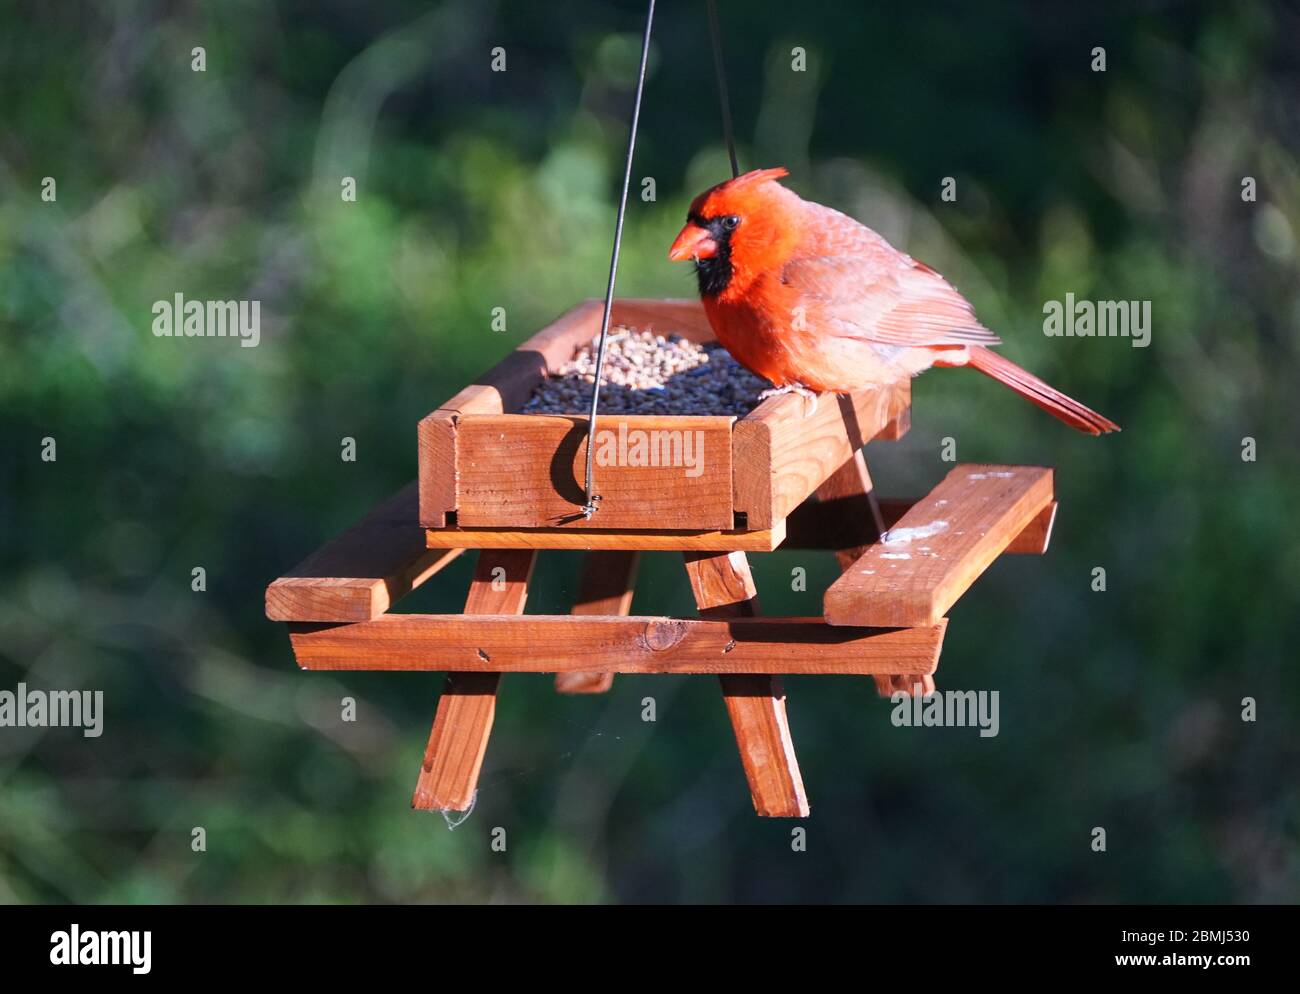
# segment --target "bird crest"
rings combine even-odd
[[[762,169],[756,169],[716,185],[698,196],[691,205],[691,212],[699,213],[705,203],[715,196],[726,198],[733,194],[741,194],[767,182],[774,182],[790,174],[786,167],[773,167]]]

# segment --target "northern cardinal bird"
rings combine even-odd
[[[788,173],[786,168],[755,170],[711,188],[692,201],[687,222],[669,251],[671,261],[694,260],[702,302],[718,339],[738,362],[787,393],[844,392],[915,375],[934,366],[970,366],[998,381],[1071,426],[1094,435],[1119,429],[1114,423],[987,348],[1001,340],[978,321],[970,304],[936,271],[894,248],[876,232],[838,211],[805,200],[776,182]]]

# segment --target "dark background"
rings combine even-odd
[[[789,679],[791,725],[813,808],[806,853],[790,851],[791,822],[755,818],[716,685],[709,678],[619,678],[608,697],[560,698],[547,677],[506,677],[475,811],[459,829],[407,807],[442,677],[436,674],[306,674],[296,671],[283,628],[263,620],[264,585],[415,474],[415,422],[556,314],[603,291],[643,10],[641,3],[0,3],[0,687],[103,689],[108,713],[99,740],[69,729],[0,729],[0,902],[531,901],[1293,902],[1300,890],[1296,648],[1300,537],[1295,523],[1300,212],[1300,12],[1289,3],[720,4],[742,167],[785,164],[797,191],[850,212],[953,279],[1006,342],[1005,353],[1124,425],[1120,435],[1086,439],[973,373],[935,371],[915,383],[912,433],[867,451],[884,494],[918,495],[947,473],[939,442],[955,438],[959,460],[1054,464],[1062,507],[1049,556],[1002,559],[953,610],[938,686],[1001,692],[1001,734],[894,728],[869,679]],[[661,0],[634,175],[655,177],[658,200],[630,202],[619,293],[687,297],[694,280],[664,256],[693,193],[727,176],[702,1]],[[153,337],[150,307],[174,295],[262,300],[262,344]],[[1065,296],[1152,301],[1153,343],[1043,337],[1042,303]],[[829,554],[752,555],[766,612],[813,615],[836,569]],[[634,611],[691,612],[679,559],[647,557]],[[566,611],[579,560],[558,552],[541,557],[529,610]],[[471,563],[469,556],[403,603],[401,610],[459,611]],[[357,177],[358,202],[340,202],[340,177]],[[340,698],[357,697],[358,721],[340,722]],[[192,46],[207,47],[207,72],[190,71]],[[507,49],[508,72],[488,71],[495,45]],[[797,565],[809,569],[807,593],[788,589]],[[57,178],[57,203],[40,201],[43,176]],[[207,853],[190,851],[192,827],[207,829]],[[658,702],[657,724],[639,720],[645,695]],[[339,460],[342,437],[357,439],[357,462]],[[1092,827],[1108,829],[1107,852],[1090,850]],[[943,176],[957,179],[957,202],[939,200]],[[508,830],[507,853],[488,848],[495,826]],[[207,569],[207,592],[190,591],[192,567]],[[807,49],[807,72],[790,71],[793,46]],[[57,439],[57,463],[40,461],[43,437]],[[488,327],[495,306],[507,308],[507,333]],[[1107,72],[1090,71],[1093,47],[1106,47]],[[1258,701],[1258,722],[1240,720],[1244,696]],[[1242,202],[1244,176],[1256,178],[1258,202]],[[1091,590],[1093,567],[1107,569],[1107,591]]]

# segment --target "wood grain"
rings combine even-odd
[[[969,464],[956,467],[929,495],[906,512],[882,542],[870,546],[824,594],[825,619],[832,625],[921,626],[937,621],[1006,547],[1053,502],[1053,477],[1050,468]],[[931,529],[934,533],[902,542],[901,529]]]
[[[769,399],[736,424],[733,432],[734,496],[736,512],[744,514],[748,528],[761,529],[786,516],[863,446],[883,431],[910,406],[910,381],[903,381],[840,397],[821,397],[815,411],[808,416],[805,398],[791,394]]]
[[[422,418],[417,427],[418,490],[418,521],[424,527],[444,527],[454,513],[456,485],[455,472],[455,411],[437,410]]]
[[[632,602],[634,580],[640,556],[638,551],[590,551],[585,555],[577,597],[570,613],[577,616],[627,616]],[[592,694],[608,692],[613,682],[613,674],[608,672],[575,671],[555,674],[556,692],[571,694]]]
[[[760,816],[783,817],[806,817],[810,811],[791,737],[781,676],[747,673],[720,676],[721,688],[756,811]],[[684,560],[700,616],[710,619],[756,617],[759,609],[754,581],[744,552],[724,554],[685,553]]]
[[[560,528],[532,529],[431,529],[424,532],[429,548],[521,548],[574,550],[619,549],[650,551],[773,551],[785,539],[785,521],[779,521],[772,529],[757,531],[701,530],[587,529],[575,530]]]
[[[935,668],[946,622],[916,629],[857,629],[827,626],[821,618],[682,619],[652,616],[598,617],[559,615],[497,615],[474,617],[459,615],[389,614],[369,622],[336,625],[291,623],[290,636],[298,665],[305,670],[438,671],[545,673],[600,671],[615,673],[768,673],[818,674],[927,673]]]
[[[727,553],[685,552],[683,557],[691,588],[701,617],[713,618],[755,617],[759,612],[756,590],[746,555],[741,550]]]
[[[393,495],[356,524],[343,532],[268,586],[265,593],[265,614],[272,621],[367,621],[382,615],[394,603],[457,557],[454,550],[429,550],[417,522],[417,485],[413,482]]]
[[[414,809],[465,811],[473,802],[485,752],[494,721],[496,699],[500,676],[495,672],[451,672],[439,701],[412,802]],[[480,555],[465,607],[465,614],[523,614],[529,581],[535,561],[535,552],[516,550],[484,550]],[[357,653],[369,650],[358,646]]]
[[[460,417],[457,426],[457,524],[461,527],[562,527],[569,530],[637,528],[726,529],[733,527],[731,428],[733,418],[714,416],[649,417],[611,415],[598,420],[595,475],[596,492],[602,496],[598,513],[589,519],[583,517],[587,419],[580,416],[499,415]],[[613,460],[601,462],[604,453],[611,453]]]

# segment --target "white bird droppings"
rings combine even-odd
[[[926,525],[911,527],[889,529],[882,537],[884,544],[889,545],[907,544],[916,539],[925,539],[941,533],[947,530],[949,523],[945,520],[936,520]]]

